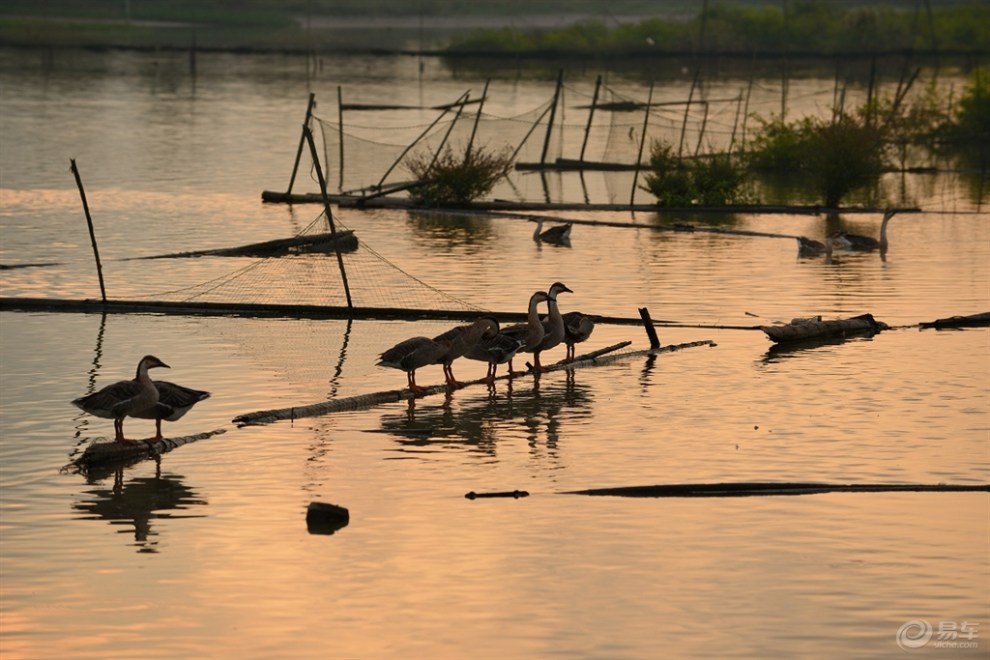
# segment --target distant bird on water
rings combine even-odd
[[[867,236],[842,232],[835,235],[835,244],[841,248],[858,251],[865,251],[878,250],[884,255],[888,249],[887,226],[892,217],[898,212],[898,209],[888,209],[884,214],[881,225],[879,239]]]
[[[159,406],[160,395],[159,390],[148,374],[149,369],[160,367],[169,368],[169,366],[155,356],[146,355],[138,362],[135,379],[120,381],[109,385],[91,394],[76,399],[71,402],[84,411],[97,417],[114,419],[115,441],[135,445],[137,441],[125,439],[123,431],[123,422],[126,417],[139,417],[147,419],[157,419],[161,413],[163,419],[167,411]]]
[[[538,224],[533,234],[533,240],[539,243],[547,243],[564,246],[570,246],[570,236],[572,224],[568,223],[561,225],[556,225],[549,228],[544,231],[543,226],[544,222],[543,218],[537,218],[530,220]]]
[[[825,243],[799,235],[797,238],[799,256],[804,257],[814,257],[824,255],[829,259],[832,255],[834,244],[834,238],[831,236],[826,237]]]

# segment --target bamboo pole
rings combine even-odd
[[[599,95],[602,79],[600,74],[596,77],[596,81],[591,104],[588,116],[585,133],[579,157],[579,161],[583,162],[590,133],[592,127],[593,119]]]
[[[486,79],[482,95],[470,136],[466,147],[464,163],[470,162],[473,145],[476,136],[478,125],[480,121],[487,95],[490,82],[490,79]]]
[[[443,109],[441,113],[410,144],[406,146],[399,156],[386,171],[378,182],[377,187],[380,188],[384,185],[384,181],[414,146],[427,136],[440,120],[451,110],[453,106]],[[469,97],[469,92],[465,92],[458,100],[458,110],[456,116],[443,140],[434,155],[434,161],[441,151],[450,132],[453,128],[464,109],[465,103]]]
[[[101,298],[103,302],[107,301],[105,286],[103,277],[102,268],[94,227],[89,209],[85,192],[77,166],[75,159],[70,159],[71,168],[79,190],[93,249],[101,294]]]
[[[291,194],[297,174],[303,149],[305,145],[305,134],[301,133],[293,168],[286,194]],[[312,110],[315,103],[315,93],[310,93],[303,125],[308,127],[312,116]]]
[[[642,130],[635,166],[630,198],[630,205],[635,204],[635,197],[646,138],[648,125],[651,111],[654,86],[654,82],[651,80]]]
[[[327,218],[331,234],[336,237],[336,231],[329,198],[326,187],[326,183],[320,163],[319,156],[309,127],[304,124],[303,129],[305,137],[309,144],[310,150],[324,202],[325,214]],[[337,258],[347,303],[348,310],[354,309],[341,251],[335,240],[333,244]]]
[[[563,69],[558,70],[558,76],[553,99],[548,124],[547,130],[541,155],[540,163],[545,164],[550,142],[562,85],[563,75]]]
[[[392,403],[418,397],[409,388],[376,392],[300,406],[247,413],[233,418],[232,423],[239,425],[265,424],[283,420],[291,420],[369,408],[388,403]],[[622,360],[676,351],[699,346],[716,346],[711,340],[693,342],[666,346],[661,348],[633,351],[622,353],[602,354],[629,345],[628,341],[588,354],[580,355],[572,362],[559,362],[545,367],[544,372],[550,372],[610,364]],[[449,388],[445,384],[426,387],[424,393],[418,396],[426,396],[446,392]],[[482,384],[489,384],[483,378],[463,383],[465,387]],[[507,373],[495,379],[504,380],[511,378]],[[512,375],[518,377],[519,371]]]
[[[337,88],[338,108],[338,133],[339,169],[339,189],[343,190],[344,186],[345,158],[345,141],[343,112],[344,108],[342,98],[342,88],[338,84]]]

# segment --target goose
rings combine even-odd
[[[543,371],[540,361],[540,353],[555,347],[563,341],[565,334],[564,321],[557,305],[556,297],[560,292],[574,292],[561,282],[554,282],[547,292],[548,317],[543,321],[544,335],[539,345],[534,351],[534,368],[538,373]]]
[[[415,371],[420,368],[435,363],[449,350],[451,342],[447,340],[439,341],[421,336],[417,336],[402,341],[380,354],[377,366],[392,368],[404,371],[407,375],[408,388],[415,393],[423,393],[427,389],[415,383]]]
[[[538,312],[538,305],[549,300],[547,293],[542,291],[537,291],[531,295],[528,305],[527,322],[510,326],[503,329],[501,333],[509,338],[522,342],[520,351],[527,352],[532,352],[538,347],[544,336],[545,331]],[[508,358],[509,377],[513,378],[512,356]]]
[[[448,349],[436,358],[434,362],[442,364],[447,385],[456,388],[464,386],[455,379],[452,370],[452,364],[454,360],[462,356],[472,347],[482,340],[489,340],[499,332],[499,324],[493,317],[485,316],[470,324],[455,327],[433,338],[437,342],[448,342]]]
[[[159,408],[159,390],[148,374],[149,369],[160,367],[169,368],[171,367],[153,355],[146,355],[138,362],[135,379],[115,382],[91,394],[74,399],[71,403],[86,412],[98,417],[114,419],[115,441],[135,445],[137,441],[125,439],[123,432],[123,422],[126,416],[154,419],[164,411]]]
[[[464,357],[473,360],[487,362],[488,368],[484,381],[492,384],[495,380],[498,364],[511,363],[512,358],[525,346],[525,340],[521,335],[509,334],[501,331],[487,339],[481,340],[465,352]]]
[[[575,345],[586,341],[590,336],[594,329],[597,317],[587,315],[577,311],[572,311],[561,315],[564,322],[564,342],[567,348],[565,361],[573,361],[575,357]]]
[[[210,392],[193,389],[167,381],[153,381],[159,393],[159,401],[153,414],[148,414],[148,411],[132,414],[135,418],[150,419],[156,419],[156,433],[155,440],[162,440],[161,425],[162,420],[173,422],[179,420],[197,403],[210,397]]]
[[[833,250],[835,240],[833,236],[827,236],[824,243],[819,241],[802,236],[797,237],[799,256],[806,257],[812,257],[824,255],[831,257]]]
[[[898,213],[898,209],[888,209],[884,214],[880,229],[880,235],[879,240],[869,236],[860,235],[841,232],[836,235],[835,240],[835,244],[845,249],[859,251],[867,251],[879,249],[883,254],[888,250],[887,227],[888,223],[893,216]]]
[[[571,223],[553,226],[544,231],[543,226],[544,221],[542,217],[531,220],[538,224],[533,234],[533,240],[537,242],[542,242],[559,245],[569,245],[570,241]]]

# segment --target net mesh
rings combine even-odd
[[[646,102],[604,86],[596,101],[589,93],[562,86],[557,104],[552,97],[531,110],[512,117],[498,117],[484,112],[482,103],[473,103],[465,96],[457,103],[434,109],[433,120],[418,124],[405,121],[412,115],[424,116],[421,108],[412,114],[408,108],[341,108],[345,124],[314,116],[314,135],[321,140],[325,177],[330,192],[368,194],[381,190],[402,196],[402,186],[411,180],[410,159],[428,157],[448,148],[460,154],[469,146],[499,153],[509,150],[518,167],[490,193],[495,199],[555,201],[564,197],[569,175],[543,169],[536,177],[524,167],[562,159],[634,166],[642,151],[642,161],[648,161],[651,141],[683,142],[685,151],[697,148],[703,130],[712,130],[707,104],[664,101],[648,107]],[[204,282],[174,288],[151,296],[160,301],[348,307],[348,290],[353,307],[448,310],[459,312],[483,311],[478,307],[433,287],[393,263],[361,239],[356,247],[342,254],[348,287],[334,251],[260,258],[224,258],[231,269]],[[631,174],[627,171],[601,172],[609,203],[629,202]],[[322,211],[298,236],[312,236],[328,232],[327,219]],[[337,231],[350,229],[335,217]]]

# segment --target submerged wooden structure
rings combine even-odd
[[[847,319],[823,320],[819,317],[794,319],[789,324],[781,325],[759,326],[774,343],[781,343],[833,337],[839,336],[862,335],[871,336],[883,330],[889,329],[889,325],[878,321],[869,313]]]
[[[156,440],[141,440],[132,444],[119,442],[112,440],[89,444],[80,456],[64,467],[62,471],[86,473],[92,470],[124,467],[151,458],[157,458],[164,454],[184,445],[225,433],[226,429],[216,429],[212,431],[192,435]]]

